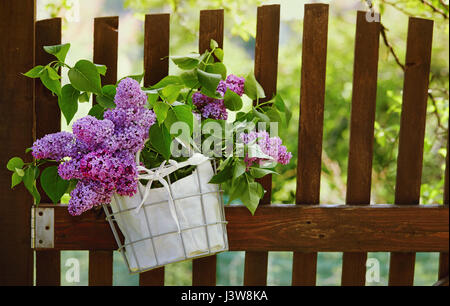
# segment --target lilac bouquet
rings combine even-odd
[[[262,186],[254,180],[275,172],[275,165],[289,163],[292,155],[286,148],[279,137],[270,134],[267,125],[274,122],[287,124],[291,115],[280,95],[267,98],[252,72],[244,78],[228,73],[223,61],[223,52],[212,39],[210,50],[200,55],[178,56],[170,58],[181,70],[181,74],[168,76],[149,88],[141,88],[142,75],[123,78],[117,83],[102,86],[100,76],[106,74],[106,67],[81,59],[72,68],[64,61],[70,44],[45,47],[46,51],[58,58],[45,66],[37,66],[28,71],[24,76],[41,79],[42,83],[58,97],[58,104],[68,124],[73,119],[79,102],[86,102],[94,94],[98,103],[93,106],[88,115],[75,121],[72,126],[72,132],[60,132],[47,135],[35,141],[30,150],[34,158],[32,163],[24,163],[20,157],[13,157],[8,163],[7,168],[12,171],[12,187],[22,182],[34,197],[36,204],[41,200],[37,185],[37,181],[53,202],[58,203],[64,194],[70,193],[69,212],[73,215],[78,215],[98,205],[109,203],[114,194],[131,197],[138,191],[138,165],[149,169],[154,168],[170,160],[181,161],[186,160],[196,147],[204,155],[215,159],[220,163],[217,174],[210,180],[210,184],[223,184],[230,201],[238,199],[254,213],[264,192]],[[67,67],[69,83],[61,87],[58,71],[59,67]],[[192,167],[171,174],[172,182],[192,172]],[[180,143],[188,155],[181,155],[173,149]],[[205,128],[212,123],[221,130],[211,133]],[[41,174],[38,168],[46,164]],[[183,124],[179,133],[179,123]],[[212,143],[215,149],[211,150]]]

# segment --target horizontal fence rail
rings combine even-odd
[[[435,205],[417,205],[413,206],[385,205],[356,206],[346,205],[310,205],[306,206],[286,204],[282,205],[267,205],[259,208],[253,217],[245,206],[225,206],[230,251],[253,251],[344,252],[448,252],[449,246],[449,206]],[[69,214],[66,205],[40,204],[39,209],[54,209],[54,248],[60,250],[116,250],[117,246],[110,228],[105,218],[94,211],[89,211],[80,216],[74,217]]]

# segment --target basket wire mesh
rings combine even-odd
[[[118,211],[114,212],[110,205],[103,205],[107,220],[112,230],[115,239],[118,246],[118,250],[121,254],[131,274],[140,273],[160,267],[170,263],[179,262],[215,254],[229,250],[226,226],[227,222],[225,219],[224,204],[222,195],[223,191],[219,185],[216,191],[203,191],[200,175],[196,168],[191,175],[195,175],[198,183],[200,192],[180,197],[175,197],[169,175],[166,176],[169,187],[170,195],[175,203],[179,200],[190,198],[199,197],[201,206],[203,224],[197,225],[182,226],[180,230],[170,231],[158,234],[153,234],[151,228],[146,207],[159,204],[167,203],[167,200],[145,203],[142,206],[144,213],[149,236],[133,240],[127,231],[125,227],[119,228],[116,216],[134,210],[134,208],[123,209],[117,200]],[[165,261],[159,258],[156,245],[155,247],[155,238],[173,234],[178,234],[182,244],[184,256],[174,261]],[[189,257],[183,236],[183,232],[199,228],[203,228],[206,236],[207,250]],[[139,261],[135,247],[138,242],[150,240],[156,262],[156,265],[149,267],[143,267]],[[219,217],[217,222],[208,222],[205,209],[204,196],[208,194],[216,194],[219,201]],[[210,238],[208,232],[208,226],[221,226],[222,237],[224,242],[222,248],[212,250]],[[130,256],[133,256],[134,261],[137,265],[137,269],[132,269],[130,263]],[[214,173],[217,172],[215,160],[209,160],[213,168]],[[125,244],[120,237],[121,232],[125,238]],[[177,218],[179,218],[179,213],[177,207],[175,210]],[[138,191],[142,197],[142,192],[138,187]]]

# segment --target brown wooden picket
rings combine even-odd
[[[307,205],[320,204],[320,185],[324,108],[328,25],[328,4],[306,4],[305,10],[303,30],[300,105],[298,144],[297,180],[296,205]],[[295,252],[293,259],[292,285],[316,285],[317,252],[304,253]]]
[[[342,205],[320,205],[320,183],[326,72],[329,5],[316,3],[305,5],[303,26],[296,196],[295,205],[271,205],[272,176],[259,179],[266,192],[254,217],[242,206],[225,207],[230,251],[245,251],[244,285],[267,285],[268,251],[293,251],[292,285],[316,285],[317,252],[343,252],[342,285],[365,285],[367,252],[390,252],[389,285],[414,285],[415,252],[440,252],[437,285],[448,285],[449,193],[449,158],[447,154],[443,205],[419,205],[433,26],[433,21],[417,18],[409,19],[396,183],[394,205],[370,205],[370,201],[380,29],[380,22],[366,20],[366,12],[357,12],[354,54],[353,83],[346,203]],[[53,58],[41,47],[61,43],[61,18],[35,21],[35,0],[0,1],[0,35],[5,43],[0,44],[0,134],[2,142],[1,161],[5,162],[12,156],[25,157],[24,148],[29,147],[36,138],[60,130],[61,113],[57,107],[58,100],[42,84],[20,75],[33,66],[50,62]],[[67,206],[52,204],[43,191],[41,208],[51,208],[54,213],[54,239],[52,248],[34,248],[36,252],[36,285],[60,285],[60,250],[89,250],[89,285],[113,285],[113,252],[117,246],[102,211],[90,211],[78,217],[69,216]],[[0,242],[3,247],[0,257],[0,285],[9,284],[31,285],[33,281],[33,258],[30,227],[31,198],[21,186],[10,192],[10,172],[0,166]],[[270,100],[276,93],[277,83],[280,5],[266,5],[258,8],[255,48],[255,75]],[[144,65],[144,87],[152,86],[169,73],[170,14],[147,14],[145,18]],[[94,63],[108,66],[102,84],[112,84],[117,82],[118,40],[119,17],[101,17],[94,20]],[[199,53],[209,49],[210,39],[215,39],[224,50],[224,10],[202,10],[200,14]],[[192,285],[216,285],[216,255],[192,260]],[[139,274],[139,285],[164,285],[165,271],[163,267]]]
[[[94,38],[93,59],[96,64],[107,65],[107,70],[105,75],[101,76],[102,84],[115,84],[117,80],[118,39],[118,25],[119,21],[118,17],[99,17],[94,19]],[[94,286],[105,286],[113,284],[113,252],[109,250],[91,250],[89,253],[89,285]],[[93,97],[93,105],[96,105],[95,97]]]
[[[61,127],[61,113],[58,106],[58,98],[54,95],[40,82],[36,82],[35,87],[35,109],[36,139],[40,138],[49,133],[54,133],[60,131]],[[35,25],[35,61],[36,65],[45,65],[53,60],[53,56],[44,51],[43,46],[56,45],[61,43],[61,18],[55,18],[37,21]],[[42,250],[36,252],[36,285],[41,286],[54,286],[60,284],[60,252],[56,250]],[[51,201],[39,185],[38,189],[42,197],[42,202],[49,202]]]
[[[357,15],[353,80],[353,88],[350,133],[350,144],[348,162],[346,204],[353,205],[370,205],[373,148],[376,99],[380,25],[379,21],[367,21],[365,12],[360,11]],[[365,285],[365,280],[367,253],[356,253],[344,252],[342,268],[342,285],[361,286]]]
[[[277,76],[278,62],[278,51],[280,18],[280,5],[268,5],[257,8],[257,25],[255,47],[255,62],[254,69],[256,78],[263,88],[267,97],[261,101],[271,99],[276,93]],[[268,252],[253,252],[247,251],[245,255],[244,278],[244,285],[267,285]],[[272,175],[267,175],[257,181],[262,185],[265,191],[264,197],[260,200],[260,205],[268,205],[271,203]]]
[[[169,64],[168,63],[169,48],[170,28],[170,14],[149,14],[145,16],[144,61],[144,71],[146,72],[144,76],[144,86],[150,86],[154,85],[163,78],[168,75]],[[161,267],[139,274],[139,282],[141,286],[160,286],[164,285],[164,267]]]
[[[404,80],[402,109],[399,142],[399,150],[397,162],[397,172],[395,196],[395,204],[402,205],[418,205],[420,198],[420,188],[421,184],[424,138],[425,134],[426,112],[431,55],[433,27],[433,21],[417,18],[409,18]],[[414,279],[415,253],[410,252],[390,254],[389,285],[413,285]]]

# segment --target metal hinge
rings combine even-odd
[[[32,247],[37,249],[48,248],[54,248],[54,208],[41,208],[37,207],[32,209],[32,243]]]

